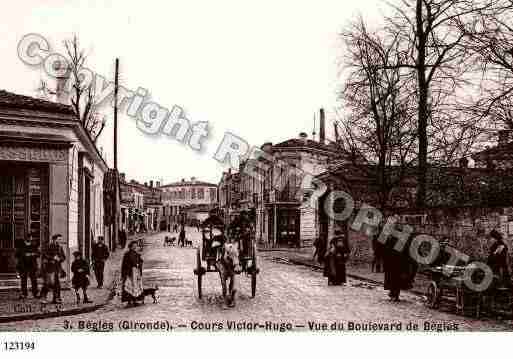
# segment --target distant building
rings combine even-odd
[[[124,174],[120,174],[120,197],[121,219],[120,229],[133,233],[140,229],[141,225],[144,221],[145,208],[144,203],[144,192],[143,185],[134,180],[126,181]]]
[[[222,216],[227,223],[236,215],[240,212],[241,206],[241,180],[242,176],[236,172],[233,173],[230,168],[227,172],[223,172],[222,176],[218,185],[219,201],[219,207]]]
[[[157,231],[161,229],[162,211],[162,190],[158,187],[161,183],[152,181],[143,184],[136,181],[137,180],[126,181],[125,174],[120,173],[120,193],[121,215],[121,228],[130,232],[138,231],[144,229],[151,231]]]
[[[184,178],[180,181],[160,186],[159,189],[162,190],[163,214],[167,224],[188,222],[190,223],[204,220],[208,215],[208,211],[218,206],[218,185],[198,180],[193,176],[188,182]]]

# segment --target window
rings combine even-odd
[[[210,188],[210,201],[212,202],[216,201],[216,189],[214,188]]]
[[[196,192],[195,188],[191,188],[191,199],[195,199],[196,197]]]
[[[198,189],[197,192],[198,190],[197,196],[198,194],[198,199],[204,199],[204,188],[198,188]]]

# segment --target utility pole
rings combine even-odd
[[[119,60],[120,59],[116,58],[115,63],[115,77],[114,100],[114,161],[115,183],[115,195],[114,212],[113,237],[112,250],[115,250],[117,246],[119,238],[118,239],[119,231],[119,222],[120,218],[119,214],[120,210],[119,185],[118,158],[118,92],[119,64]]]

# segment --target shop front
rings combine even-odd
[[[19,244],[30,234],[39,247],[41,252],[45,250],[51,233],[59,232],[65,234],[67,230],[67,226],[61,224],[55,218],[51,218],[51,214],[58,214],[67,215],[67,211],[62,211],[62,202],[67,200],[60,195],[63,191],[62,185],[66,188],[66,179],[61,181],[59,177],[66,173],[67,169],[68,150],[70,146],[69,142],[57,136],[29,140],[20,136],[9,135],[0,131],[0,275],[7,275],[16,273],[16,263],[15,252]]]
[[[300,212],[296,204],[271,204],[266,207],[266,219],[265,223],[267,235],[267,245],[271,247],[300,247]]]

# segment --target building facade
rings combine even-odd
[[[326,170],[331,162],[344,159],[344,152],[338,144],[332,143],[327,143],[323,137],[316,141],[308,138],[305,133],[301,133],[299,137],[287,140],[274,145],[270,143],[266,143],[261,146],[261,155],[257,158],[248,159],[241,162],[238,173],[224,172],[219,184],[220,207],[225,214],[225,220],[229,221],[233,216],[243,211],[247,213],[253,222],[256,238],[261,247],[305,247],[310,246],[319,234],[319,225],[316,207],[311,205],[308,198],[315,189],[312,182],[313,178]]]
[[[37,242],[42,253],[46,250],[50,236],[57,234],[63,235],[61,245],[65,250],[67,258],[64,266],[69,280],[71,252],[80,250],[86,258],[90,259],[92,242],[99,236],[103,236],[105,232],[104,221],[103,178],[108,168],[90,137],[69,106],[15,94],[0,90],[0,275],[13,275],[16,270],[15,250],[19,242],[31,233]]]
[[[187,223],[191,224],[194,222],[202,221],[208,217],[209,211],[218,206],[218,185],[198,180],[193,176],[189,181],[183,180],[158,187],[162,191],[163,213],[167,227],[173,223]]]
[[[289,140],[273,145],[268,143],[261,146],[267,158],[260,158],[261,165],[259,169],[263,178],[262,186],[254,185],[254,178],[247,178],[243,180],[245,188],[252,189],[253,193],[245,193],[246,203],[253,203],[256,216],[256,235],[262,245],[270,247],[304,247],[311,246],[320,231],[317,219],[317,209],[306,199],[315,190],[312,181],[313,177],[325,171],[330,163],[342,157],[341,149],[335,144],[326,144],[323,138],[318,141],[308,139],[306,133],[301,133],[299,138]],[[250,197],[254,198],[250,202]]]
[[[230,168],[227,172],[223,172],[222,176],[218,185],[219,201],[218,200],[220,213],[226,224],[229,223],[233,217],[240,213],[241,207],[241,194],[242,196],[241,188],[243,176],[239,173],[233,172]]]

